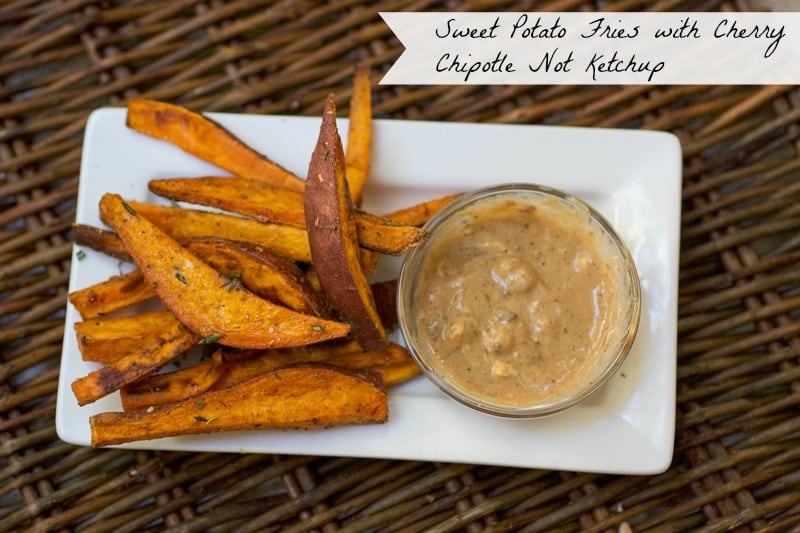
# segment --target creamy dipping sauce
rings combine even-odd
[[[488,197],[457,214],[436,229],[412,294],[421,342],[429,347],[436,371],[465,392],[497,405],[526,405],[554,401],[571,394],[596,379],[606,363],[617,356],[621,328],[628,325],[625,316],[628,310],[624,256],[585,209],[577,208],[555,197],[521,201],[507,197]]]

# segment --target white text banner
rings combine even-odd
[[[500,13],[480,12],[418,13],[385,12],[380,14],[406,49],[382,80],[382,84],[432,85],[436,84],[509,85],[577,84],[749,85],[800,84],[800,13],[572,13]]]

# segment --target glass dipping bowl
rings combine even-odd
[[[627,248],[611,224],[592,207],[571,195],[552,188],[529,184],[506,184],[477,190],[459,197],[433,216],[426,225],[430,235],[426,242],[408,251],[403,261],[398,282],[398,319],[408,348],[425,375],[446,394],[461,403],[483,413],[510,418],[532,418],[552,414],[571,407],[592,395],[612,377],[626,359],[637,333],[641,306],[641,289],[635,264]],[[590,268],[601,264],[609,275],[604,279],[601,292],[605,307],[598,307],[596,291],[591,292],[594,304],[588,338],[596,331],[602,332],[587,347],[581,348],[582,359],[571,368],[568,360],[576,359],[575,350],[543,350],[541,346],[548,346],[572,325],[568,319],[558,324],[559,331],[537,329],[537,310],[555,307],[548,299],[552,294],[548,283],[560,285],[562,300],[586,302],[585,296],[569,296],[584,268],[566,272],[565,281],[542,279],[539,273],[534,274],[535,283],[542,286],[512,294],[506,292],[491,305],[471,307],[476,314],[472,316],[455,302],[467,298],[439,291],[442,284],[462,288],[473,302],[485,295],[480,291],[505,291],[507,286],[495,287],[489,278],[497,280],[494,267],[472,269],[476,272],[492,271],[481,284],[465,289],[462,280],[471,276],[468,265],[487,263],[451,260],[446,268],[441,262],[445,249],[453,250],[457,239],[465,243],[472,237],[469,221],[510,210],[524,217],[538,211],[536,224],[545,224],[547,220],[581,234],[592,246]],[[533,309],[521,314],[526,323],[513,327],[515,341],[524,332],[523,344],[514,344],[513,355],[486,341],[492,334],[488,326],[506,302],[505,298],[516,298],[515,309]],[[541,263],[544,245],[537,251],[536,236],[545,234],[544,226],[532,227],[524,245],[513,253],[535,267],[532,257]],[[546,359],[559,365],[554,385],[540,385],[548,390],[528,393],[528,383],[552,374],[552,367],[536,366]],[[507,250],[495,247],[485,252],[490,262],[508,256]],[[430,302],[441,296],[452,299],[431,317]],[[473,327],[450,329],[455,316],[461,317],[463,312]],[[455,348],[449,342],[452,331],[458,331],[457,339],[467,338],[471,341]],[[510,392],[517,382],[524,384],[525,393],[516,398]],[[434,287],[429,279],[439,279],[439,287]],[[519,314],[511,314],[508,321],[520,319]],[[569,313],[568,303],[557,304]],[[544,342],[531,343],[535,335]]]

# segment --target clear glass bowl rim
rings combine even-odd
[[[408,251],[403,259],[398,280],[397,295],[397,308],[399,325],[407,348],[425,376],[447,395],[462,404],[486,414],[507,418],[534,418],[554,414],[576,405],[591,396],[606,384],[626,360],[638,332],[641,310],[641,287],[635,263],[628,248],[612,224],[590,204],[573,195],[558,189],[534,183],[507,183],[474,190],[465,194],[454,200],[434,215],[424,226],[431,234],[446,221],[464,208],[484,199],[500,195],[519,193],[531,193],[558,199],[586,211],[594,222],[604,230],[621,255],[629,282],[630,306],[627,315],[628,323],[617,344],[617,353],[600,373],[585,387],[568,396],[546,403],[519,406],[494,403],[467,393],[438,372],[427,360],[429,354],[425,354],[412,331],[414,319],[411,315],[414,281],[432,239]]]

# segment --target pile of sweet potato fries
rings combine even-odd
[[[346,154],[336,126],[336,110],[332,95],[326,101],[317,144],[310,158],[308,178],[303,180],[251,148],[209,118],[177,106],[149,100],[132,100],[127,109],[127,127],[170,143],[232,174],[224,177],[181,178],[150,180],[147,187],[156,195],[197,206],[192,208],[135,202],[107,192],[99,203],[100,218],[110,229],[74,225],[75,242],[134,264],[139,268],[71,293],[68,298],[83,318],[75,326],[82,358],[103,366],[71,383],[80,406],[119,391],[124,411],[97,414],[90,419],[93,447],[171,436],[248,429],[308,428],[387,421],[388,409],[385,386],[404,381],[420,372],[404,347],[389,342],[385,331],[396,323],[393,281],[371,284],[367,281],[382,254],[399,254],[425,240],[424,221],[454,197],[443,197],[380,217],[358,209],[370,168],[372,129],[370,75],[361,68],[355,73]],[[193,365],[164,373],[164,367],[190,351],[202,350],[205,356]],[[137,311],[136,304],[153,299],[160,301],[156,311]]]

